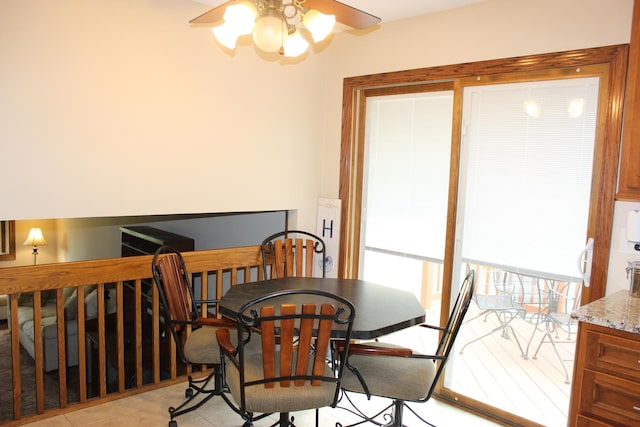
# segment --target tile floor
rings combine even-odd
[[[181,401],[184,394],[184,383],[175,385],[68,413],[32,423],[26,425],[34,427],[60,427],[125,426],[148,427],[167,426],[169,418],[167,412],[167,407]],[[228,408],[222,399],[214,398],[209,403],[195,411],[177,418],[179,427],[242,427],[242,421],[238,415]],[[476,427],[494,427],[498,425],[435,400],[424,403],[411,405],[430,422],[439,427],[459,426],[464,425]],[[336,408],[327,408],[320,411],[320,426],[336,426],[336,422],[344,423],[354,422],[358,419],[344,410]],[[293,412],[295,424],[299,427],[314,426],[314,411]],[[410,412],[405,410],[404,420],[407,425],[414,426],[422,425]],[[255,423],[255,427],[271,426],[276,420],[276,416]],[[386,400],[368,403],[381,408]]]

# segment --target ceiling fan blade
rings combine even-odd
[[[237,0],[230,0],[203,14],[189,21],[189,23],[194,24],[211,24],[216,22],[222,20],[227,6],[234,4]]]
[[[337,21],[343,24],[356,29],[364,29],[377,24],[382,20],[375,16],[362,11],[358,9],[339,2],[334,0],[306,0],[304,3],[305,6],[323,13],[328,14],[335,15]]]

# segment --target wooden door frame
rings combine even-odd
[[[360,210],[362,199],[362,163],[364,159],[364,124],[360,115],[363,108],[361,102],[363,91],[376,88],[454,81],[470,77],[483,77],[520,72],[531,72],[601,64],[608,65],[609,77],[606,82],[610,99],[603,116],[597,121],[600,126],[597,132],[603,140],[602,150],[594,155],[594,169],[602,172],[593,180],[592,187],[600,196],[592,204],[588,232],[595,240],[590,287],[583,290],[582,302],[588,302],[605,296],[618,168],[628,49],[627,44],[602,47],[434,67],[345,78],[343,84],[343,99],[339,196],[342,201],[339,264],[339,277],[357,278],[358,274],[360,227]],[[455,209],[457,194],[457,180],[460,145],[459,131],[454,126],[451,162],[451,175],[449,195],[449,211],[447,222],[447,243],[445,249],[445,260],[452,259],[454,247],[452,243],[455,230]],[[452,268],[445,264],[443,281],[446,285],[452,282]],[[450,298],[450,286],[443,286],[443,301]],[[459,104],[453,108],[462,108]]]

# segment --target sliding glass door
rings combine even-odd
[[[452,120],[453,94],[452,85],[448,88],[440,86],[414,88],[415,92],[400,93],[396,90],[370,92],[366,94],[366,145],[363,190],[361,264],[361,278],[410,291],[420,300],[432,321],[439,321],[440,296],[442,284],[442,267],[445,243]]]
[[[567,314],[578,304],[592,301],[605,295],[621,128],[627,49],[617,46],[353,77],[344,80],[340,191],[343,203],[339,274],[343,277],[362,277],[394,286],[405,286],[418,295],[428,313],[437,307],[443,325],[464,275],[471,267],[477,271],[478,295],[500,294],[512,306],[492,311],[479,298],[473,304],[436,392],[437,397],[510,425],[565,425],[573,355],[574,325],[566,325]],[[581,248],[593,236],[591,287],[583,288],[578,266]],[[428,127],[426,134],[441,135],[434,121],[450,124],[450,141],[439,146],[432,138],[425,144],[412,137]],[[417,347],[409,328],[402,338],[406,346]],[[447,103],[430,110],[440,95],[448,97]],[[444,244],[441,232],[446,214]],[[450,149],[448,156],[439,151]]]
[[[472,81],[463,90],[462,136],[458,183],[455,248],[453,261],[454,283],[459,283],[470,268],[477,272],[477,295],[461,331],[443,386],[479,402],[547,426],[565,426],[567,419],[576,325],[568,321],[568,315],[578,302],[583,279],[577,261],[587,239],[600,81],[599,76],[480,85]]]

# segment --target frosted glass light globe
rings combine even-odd
[[[253,32],[253,40],[258,48],[266,52],[277,52],[283,45],[284,38],[286,34],[286,26],[282,20],[278,17],[272,16],[264,16],[257,19]]]
[[[227,6],[224,15],[224,21],[232,26],[238,35],[252,34],[251,33],[255,24],[255,20],[257,13],[255,6],[249,2],[240,2],[240,3]]]
[[[310,9],[303,17],[303,24],[308,29],[312,36],[314,42],[319,42],[325,39],[332,31],[335,24],[336,20],[334,15],[326,15],[314,9]]]
[[[212,29],[213,34],[220,44],[229,49],[234,50],[236,47],[238,36],[239,36],[233,27],[229,23],[225,22],[220,25],[213,28]]]
[[[291,34],[289,34],[285,41],[284,48],[284,55],[288,57],[296,57],[306,52],[309,46],[309,43],[302,36],[298,30],[297,30]]]

